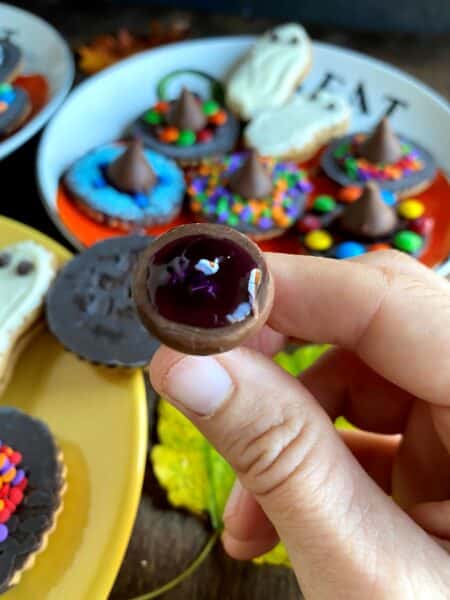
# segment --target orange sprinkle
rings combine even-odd
[[[215,125],[220,126],[225,124],[227,120],[227,114],[225,111],[221,110],[209,117],[210,124],[211,123]]]
[[[281,191],[285,191],[287,188],[287,181],[283,179],[279,179],[276,183],[276,189]]]
[[[8,106],[9,106],[6,102],[2,101],[0,101],[0,114],[6,112],[8,110]]]
[[[196,212],[201,212],[201,208],[202,208],[200,203],[196,201],[192,201],[190,205],[190,207],[192,211],[198,213]]]
[[[169,143],[174,142],[178,139],[179,135],[179,130],[175,127],[167,127],[163,129],[162,129],[160,133],[159,134],[159,138],[162,142]]]
[[[232,211],[237,214],[240,214],[242,211],[244,207],[242,203],[238,202],[236,202],[233,206]]]
[[[370,252],[371,251],[376,251],[387,250],[391,249],[391,246],[390,245],[385,243],[380,242],[378,243],[373,244],[368,248]]]
[[[160,101],[155,104],[154,109],[155,110],[160,113],[165,113],[168,111],[169,107],[169,103],[164,101]]]
[[[343,188],[339,191],[338,196],[339,200],[345,203],[352,203],[356,201],[361,195],[362,191],[360,187],[354,186],[348,186]]]
[[[14,479],[16,475],[16,471],[15,467],[11,467],[7,472],[2,475],[3,480],[5,483],[9,483],[10,482]]]

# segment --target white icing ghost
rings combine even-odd
[[[15,342],[29,324],[30,320],[43,305],[45,295],[55,274],[56,268],[54,256],[43,247],[32,241],[25,241],[0,249],[0,367],[7,357]]]
[[[256,149],[261,155],[281,158],[294,157],[308,158],[321,146],[325,144],[333,137],[344,134],[350,122],[351,108],[349,104],[343,97],[327,92],[321,92],[315,97],[311,98],[298,94],[283,106],[266,110],[254,118],[246,127],[244,133],[245,141],[247,145]]]
[[[227,87],[226,94],[227,102],[232,109],[238,112],[242,118],[249,119],[264,109],[282,105],[289,99],[308,71],[312,58],[312,49],[310,40],[304,28],[297,24],[285,24],[265,33],[256,43],[231,75]]]

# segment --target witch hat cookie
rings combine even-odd
[[[256,151],[250,151],[250,152],[243,163],[236,172],[234,172],[230,178],[230,187],[231,191],[245,197],[258,199],[269,195],[273,189],[273,184],[270,176],[266,169],[260,160]]]
[[[383,118],[370,133],[358,133],[343,137],[330,144],[322,156],[321,163],[323,169],[329,177],[345,187],[350,186],[364,187],[365,183],[369,181],[375,181],[381,189],[394,193],[400,198],[416,195],[427,188],[432,182],[436,174],[436,163],[432,155],[421,145],[405,136],[394,133],[387,119]]]
[[[119,190],[128,193],[143,193],[147,192],[154,186],[157,178],[145,155],[140,141],[134,140],[129,145],[127,149],[114,161],[109,164],[107,168],[107,173],[109,181]]]
[[[372,133],[359,145],[358,152],[359,156],[368,160],[374,163],[394,163],[401,159],[402,155],[402,150],[401,143],[399,139],[392,129],[387,118],[383,118]]]
[[[379,239],[392,233],[398,224],[398,219],[396,214],[392,208],[388,206],[382,197],[379,187],[373,181],[366,184],[360,198],[346,208],[339,218],[339,228],[344,232],[357,237],[372,239]]]
[[[192,93],[187,88],[183,87],[180,97],[176,100],[169,113],[168,118],[169,123],[179,129],[186,130],[190,130],[197,132],[203,129],[207,123],[207,118],[202,109],[201,105]]]

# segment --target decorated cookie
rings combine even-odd
[[[303,27],[298,24],[291,23],[277,27],[261,36],[251,49],[239,62],[230,77],[226,89],[226,104],[244,120],[248,120],[264,110],[281,106],[288,101],[307,74],[312,63],[312,46],[309,38]]]
[[[176,100],[166,101],[159,101],[142,115],[133,127],[133,133],[142,138],[146,146],[184,164],[197,162],[205,157],[218,156],[230,151],[235,145],[239,132],[239,126],[235,117],[216,100],[211,98],[204,100],[190,92],[187,88],[183,88]]]
[[[12,86],[10,83],[4,82],[0,84],[0,137],[4,136],[13,132],[22,124],[29,114],[31,109],[31,105],[29,97],[25,91],[18,87]]]
[[[205,220],[230,226],[257,239],[267,239],[281,234],[295,223],[302,212],[306,201],[306,195],[312,187],[304,172],[292,163],[279,162],[273,159],[262,159],[254,150],[247,153],[235,153],[220,160],[203,162],[198,169],[198,173],[192,180],[188,188],[191,210]]]
[[[264,325],[272,307],[274,292],[272,279],[263,255],[259,248],[247,237],[230,228],[212,224],[192,224],[175,228],[158,238],[140,257],[133,276],[133,294],[140,317],[148,330],[166,344],[180,351],[192,354],[212,354],[226,351],[238,345]]]
[[[284,159],[294,159],[302,162],[312,157],[323,145],[328,143],[332,138],[344,134],[348,127],[351,113],[350,105],[344,98],[327,92],[323,92],[310,98],[300,94],[295,96],[282,106],[265,110],[252,119],[245,129],[244,136],[246,145],[256,149],[261,155]]]
[[[45,296],[55,274],[56,270],[56,262],[54,256],[43,247],[32,241],[25,241],[0,249],[0,392],[5,388],[8,380],[12,373],[13,365],[18,355],[18,350],[23,348],[30,339],[34,332],[42,312]]]
[[[388,120],[384,118],[370,134],[359,133],[339,139],[332,143],[322,157],[322,166],[328,176],[344,186],[363,186],[368,181],[376,181],[381,188],[395,193],[400,197],[410,196],[426,189],[432,182],[436,173],[436,164],[434,159],[426,149],[404,136],[395,134],[390,127]]]
[[[141,143],[135,140],[127,146],[119,144],[107,144],[99,147],[79,159],[67,172],[64,181],[72,197],[80,208],[94,220],[127,231],[140,226],[149,226],[169,222],[179,214],[181,208],[185,189],[183,174],[173,161],[150,150],[143,150]]]
[[[7,37],[3,37],[0,41],[0,82],[12,81],[20,72],[22,67],[22,50]]]
[[[314,199],[310,208],[298,222],[298,228],[301,233],[303,244],[309,253],[338,258],[349,258],[376,250],[394,248],[415,256],[421,256],[433,228],[433,222],[425,213],[425,206],[418,200],[413,198],[397,201],[396,197],[387,190],[381,190],[375,182],[368,182],[365,187],[359,190],[359,194],[351,193],[344,188],[337,198],[327,195],[319,195]]]
[[[151,238],[143,236],[124,236],[109,239],[93,246],[76,257],[63,268],[50,290],[47,298],[46,313],[49,328],[58,340],[69,350],[88,361],[113,367],[141,367],[147,364],[159,343],[149,335],[138,319],[131,295],[131,273],[141,251],[149,245]]]
[[[57,446],[51,433],[44,423],[14,408],[0,407],[0,507],[0,594],[18,583],[23,572],[33,566],[36,555],[46,549],[48,537],[55,528],[57,518],[63,507],[63,496],[66,487],[65,468],[61,452]]]

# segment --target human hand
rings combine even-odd
[[[276,285],[275,305],[268,324],[276,331],[265,330],[254,343],[257,349],[241,348],[213,357],[190,357],[163,347],[154,355],[150,371],[154,388],[180,409],[207,437],[235,469],[239,480],[228,502],[223,539],[227,552],[236,558],[250,558],[269,550],[281,538],[286,546],[305,598],[384,598],[448,598],[450,594],[450,340],[450,285],[415,261],[395,252],[376,252],[351,261],[338,262],[325,259],[272,254],[267,256]],[[267,356],[278,349],[285,336],[337,346],[297,380],[284,372]],[[332,420],[342,414],[362,431],[336,432]]]

